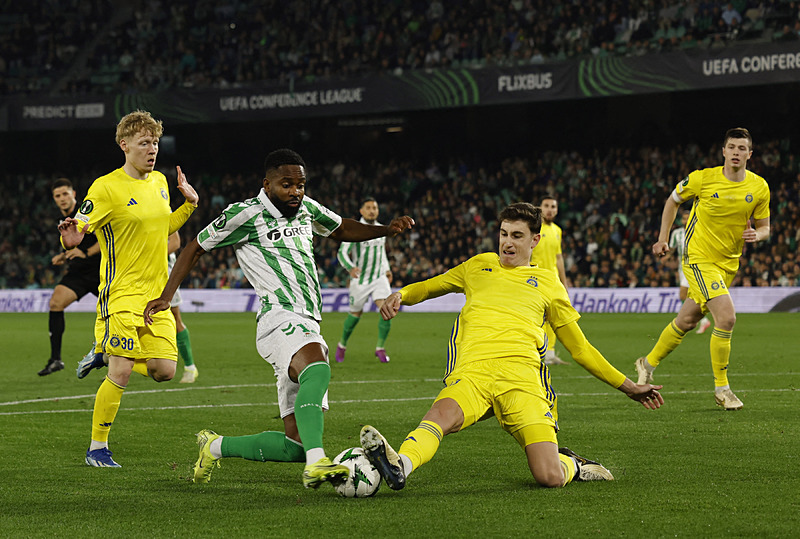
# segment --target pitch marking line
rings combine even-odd
[[[193,405],[146,407],[126,407],[124,412],[147,411],[160,411],[215,408],[244,407],[278,406],[278,402],[261,402],[257,403],[238,403]],[[328,402],[332,405],[373,403],[394,402],[433,401],[435,395],[434,396],[398,398],[338,400]],[[62,410],[21,411],[17,412],[0,412],[0,416],[72,413],[91,413],[92,409],[68,409]],[[601,393],[559,393],[558,397],[607,397],[615,394],[608,392]],[[793,388],[780,388],[776,389],[736,389],[741,394],[749,392],[767,393],[774,392],[792,392],[798,390]],[[707,394],[707,390],[686,390],[671,393],[674,394]],[[253,386],[261,387],[261,385],[254,384]],[[232,386],[219,386],[223,388]]]
[[[219,390],[246,388],[275,387],[275,382],[265,384],[244,384],[230,385],[198,386],[174,388],[163,388],[147,390],[132,390],[124,392],[126,396],[135,395],[192,391]],[[94,398],[96,393],[76,395],[0,402],[0,406],[9,406],[48,402],[56,402],[64,400],[72,400]],[[426,378],[424,379],[402,379],[386,380],[382,379],[372,380],[330,381],[330,386],[341,385],[387,383],[441,382],[442,378]],[[790,376],[796,373],[785,373],[772,372],[768,373],[735,373],[727,375],[732,378],[755,376]],[[659,379],[664,378],[691,377],[706,377],[707,374],[669,374],[659,375]],[[581,375],[568,378],[572,379],[594,379],[593,375]],[[560,395],[569,395],[565,393],[556,392]]]

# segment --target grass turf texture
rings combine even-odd
[[[301,488],[302,465],[224,459],[207,486],[188,482],[197,453],[194,433],[205,427],[230,436],[281,429],[271,367],[257,356],[254,343],[255,324],[253,314],[185,314],[200,376],[194,385],[179,385],[181,366],[174,380],[160,385],[134,374],[111,433],[110,446],[122,469],[93,469],[82,463],[89,440],[93,397],[105,370],[78,381],[73,370],[90,343],[93,315],[68,313],[64,345],[65,370],[39,378],[48,354],[47,314],[0,314],[3,346],[0,386],[0,520],[5,531],[19,537],[117,535],[127,537],[197,536],[321,537],[356,536],[511,536],[542,534],[555,537],[608,536],[793,536],[800,521],[800,490],[795,467],[798,456],[798,317],[791,314],[739,315],[734,335],[730,381],[745,407],[739,412],[726,412],[714,405],[708,346],[711,330],[700,336],[691,333],[656,372],[656,383],[664,383],[665,407],[651,412],[595,379],[574,363],[553,368],[553,383],[559,394],[560,444],[609,467],[617,481],[606,483],[574,483],[563,489],[543,489],[534,484],[521,449],[491,418],[445,439],[434,459],[412,475],[405,490],[393,493],[384,484],[374,499],[340,499],[327,484],[315,491]],[[453,314],[404,314],[394,321],[386,347],[393,361],[381,365],[372,353],[377,335],[377,314],[366,314],[349,341],[345,363],[332,363],[331,410],[326,416],[325,446],[329,457],[357,444],[361,425],[376,425],[396,448],[423,416],[439,389]],[[670,315],[585,315],[580,323],[590,340],[617,367],[634,378],[633,360],[648,351]],[[335,347],[345,315],[326,313],[322,331],[331,347]]]

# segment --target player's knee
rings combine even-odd
[[[715,317],[715,327],[725,331],[729,331],[733,329],[736,321],[736,317],[735,313],[731,313],[731,314],[718,317]]]
[[[55,296],[51,296],[49,303],[49,310],[57,312],[64,311],[68,304],[68,303],[58,298],[54,295]]]
[[[153,380],[157,382],[161,382],[170,381],[173,377],[175,373],[167,373],[156,371],[150,371],[150,375]]]

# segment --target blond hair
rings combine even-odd
[[[149,112],[141,110],[136,110],[123,117],[118,123],[116,131],[116,143],[118,144],[124,139],[128,139],[142,132],[148,133],[159,140],[164,132],[161,120],[155,120]]]

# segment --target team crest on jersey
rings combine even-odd
[[[164,200],[168,200],[168,195],[165,189],[163,188],[161,188],[160,193],[162,197]]]
[[[85,215],[86,215],[90,214],[93,210],[94,209],[92,201],[87,199],[82,203],[80,207],[79,212]]]
[[[278,226],[278,221],[275,219],[270,218],[265,221],[266,226],[269,228],[274,228]]]
[[[217,219],[213,221],[213,226],[218,229],[222,229],[225,227],[227,219],[226,215],[223,212]]]
[[[751,203],[753,200],[753,195],[750,193],[748,193],[745,198],[745,199],[747,203]]]
[[[536,277],[534,276],[532,276],[528,279],[527,279],[526,283],[531,285],[535,287],[538,287],[538,282]]]

